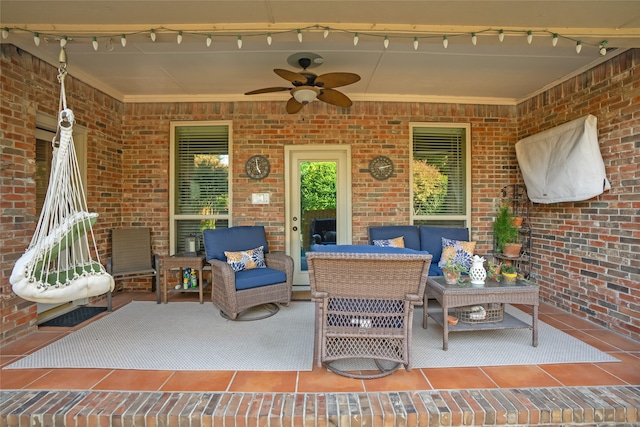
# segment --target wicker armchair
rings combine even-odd
[[[286,254],[269,252],[264,226],[242,226],[236,227],[206,230],[202,233],[207,261],[211,265],[212,273],[212,301],[220,309],[223,316],[233,320],[239,319],[241,313],[251,308],[266,304],[272,307],[267,316],[257,317],[263,318],[276,313],[279,309],[278,304],[289,305],[291,298],[293,274],[293,259]],[[265,268],[244,269],[236,272],[227,261],[227,256],[224,252],[236,252],[249,250],[263,246]]]
[[[316,303],[315,357],[318,368],[323,365],[333,372],[352,378],[376,378],[389,375],[403,365],[407,371],[411,371],[411,347],[413,312],[415,306],[423,304],[423,297],[432,255],[407,249],[367,247],[374,253],[354,252],[362,251],[363,246],[338,245],[333,249],[346,252],[307,252],[312,300]],[[331,363],[343,359],[369,359],[374,361],[378,371],[373,373],[338,368]],[[386,367],[390,361],[393,367]]]

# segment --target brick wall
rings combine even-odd
[[[289,145],[320,144],[350,144],[352,155],[353,242],[366,243],[368,225],[407,224],[410,214],[409,183],[409,122],[446,122],[471,123],[472,147],[472,237],[478,241],[478,252],[487,252],[490,247],[494,202],[503,186],[520,180],[513,144],[521,137],[535,131],[531,125],[543,116],[542,130],[574,114],[570,94],[563,97],[553,120],[540,113],[537,97],[517,107],[501,106],[389,102],[358,102],[347,112],[319,102],[310,103],[300,114],[286,115],[283,102],[159,103],[121,105],[79,82],[67,89],[68,99],[81,105],[75,116],[93,131],[89,136],[90,209],[102,213],[99,222],[104,252],[109,253],[106,229],[117,226],[149,226],[152,230],[152,242],[156,253],[167,254],[169,246],[168,199],[169,141],[170,121],[229,120],[233,122],[233,225],[264,224],[275,251],[284,249],[285,196],[284,171],[284,146]],[[13,123],[20,136],[3,135],[3,165],[11,163],[9,171],[2,172],[3,194],[7,194],[26,193],[30,201],[33,183],[7,185],[21,170],[27,182],[33,166],[33,125],[35,110],[46,106],[54,112],[57,107],[56,70],[14,50],[2,62],[2,123]],[[3,204],[2,208],[3,234],[12,239],[12,246],[0,248],[3,301],[2,312],[3,340],[7,341],[22,333],[9,319],[10,314],[20,313],[26,319],[30,329],[34,328],[35,311],[33,305],[11,295],[8,280],[13,262],[24,249],[33,230],[33,214],[25,220],[23,210]],[[614,322],[611,314],[599,312],[596,320],[638,340],[638,287],[627,286],[636,311],[624,322]],[[271,159],[272,171],[266,180],[254,181],[243,177],[245,160],[257,152],[265,154]],[[20,115],[5,104],[4,88],[38,80],[46,89],[20,91],[13,102],[18,104],[43,102]],[[387,155],[395,162],[396,174],[384,183],[373,179],[366,170],[370,159],[380,153]],[[557,295],[559,286],[568,286],[567,280],[556,286],[558,273],[539,268],[544,298],[568,308]],[[563,232],[565,214],[556,213],[555,229],[536,233],[535,253],[536,262],[549,255],[542,242],[544,234]],[[258,209],[249,202],[252,192],[271,192],[271,203]],[[623,73],[631,74],[630,63],[625,62],[609,78],[613,85]],[[637,269],[638,256],[630,251],[623,254],[626,262]],[[578,217],[594,206],[575,204],[571,208]],[[23,148],[6,161],[4,147],[11,145],[13,153],[20,141]],[[629,195],[635,191],[628,180],[618,182]],[[630,135],[632,125],[624,121],[617,125]],[[631,156],[608,161],[631,165]],[[543,215],[536,210],[536,225],[546,224]],[[136,287],[149,289],[151,282],[136,282]],[[624,223],[628,234],[633,235],[630,221]],[[556,88],[539,97],[546,100],[553,90],[567,90]],[[49,92],[49,99],[44,100],[40,91]],[[522,130],[518,126],[518,116],[522,116]],[[635,141],[635,154],[637,163],[638,147]],[[11,225],[5,231],[5,221]]]
[[[551,89],[532,98],[518,106],[520,121],[518,139],[589,114],[598,118],[598,137],[607,175],[612,187],[610,191],[587,201],[572,203],[535,204],[532,215],[534,271],[538,278],[543,299],[573,313],[640,341],[640,62],[640,50],[630,50]]]

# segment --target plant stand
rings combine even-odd
[[[509,203],[513,215],[524,218],[522,224],[519,228],[519,234],[518,243],[522,243],[522,249],[519,256],[510,257],[498,252],[495,240],[494,245],[493,257],[498,260],[507,260],[512,262],[525,279],[529,279],[531,274],[531,248],[532,242],[530,220],[531,202],[528,197],[526,187],[522,184],[513,184],[502,187],[502,196],[503,200]]]

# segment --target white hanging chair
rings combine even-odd
[[[67,108],[64,86],[64,81],[66,64],[61,64],[59,78],[61,85],[61,110],[59,114],[58,132],[52,143],[54,148],[49,185],[37,227],[27,250],[16,262],[10,278],[13,292],[26,300],[45,303],[60,303],[100,295],[114,289],[114,281],[100,262],[92,227],[99,214],[88,212],[72,136],[74,120],[73,111]]]

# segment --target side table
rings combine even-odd
[[[181,273],[180,278],[182,276],[184,269],[189,268],[197,271],[198,281],[198,289],[180,289],[179,292],[199,292],[199,300],[202,305],[203,301],[203,292],[205,285],[203,287],[203,267],[205,260],[205,255],[192,256],[174,255],[172,256],[166,256],[162,258],[163,288],[163,301],[166,305],[168,301],[168,275],[169,271],[178,269]]]

